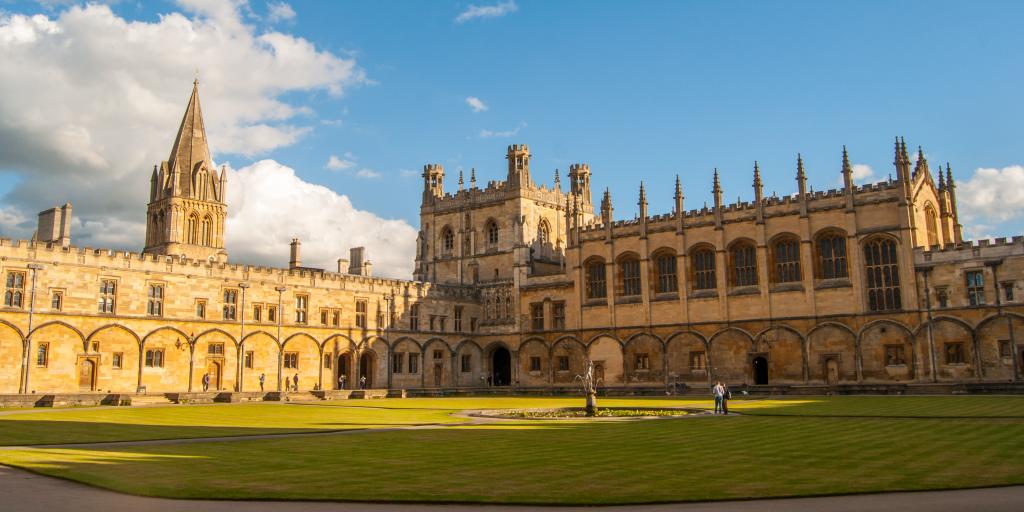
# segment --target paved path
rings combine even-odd
[[[377,504],[354,503],[178,500],[140,497],[121,494],[63,480],[38,475],[0,465],[0,510],[24,512],[51,512],[67,510],[78,512],[228,512],[350,512],[357,511],[380,512],[437,512],[450,511],[467,512],[482,510],[489,512],[562,511],[582,512],[635,510],[649,512],[857,512],[882,509],[888,512],[952,512],[956,511],[1019,512],[1024,502],[1024,486],[965,490],[901,493],[811,498],[739,501],[726,502],[590,508],[580,507],[546,507],[459,505]]]

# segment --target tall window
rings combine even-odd
[[[619,264],[620,269],[622,292],[622,296],[635,296],[640,295],[640,263],[638,259],[631,257],[621,259]]]
[[[800,259],[799,250],[799,241],[793,238],[787,238],[775,242],[773,246],[774,264],[774,279],[776,283],[799,282],[801,279]]]
[[[25,283],[25,278],[26,274],[22,272],[8,272],[6,280],[6,291],[4,301],[4,305],[8,307],[14,307],[19,308],[23,307]]]
[[[238,291],[234,289],[225,289],[223,293],[223,320],[235,320],[237,316]]]
[[[362,328],[367,328],[367,300],[356,300],[356,315],[355,322],[357,327]]]
[[[587,298],[592,299],[601,299],[607,297],[606,278],[606,268],[603,260],[596,259],[586,264],[586,286]]]
[[[635,370],[642,371],[650,370],[650,359],[649,354],[645,353],[637,353],[635,356]]]
[[[201,242],[203,245],[210,246],[212,245],[212,221],[210,217],[206,215],[202,222],[202,235]]]
[[[667,254],[663,253],[655,257],[656,283],[656,293],[670,293],[678,291],[678,283],[676,274],[677,268],[677,262],[675,254]]]
[[[1014,302],[1014,282],[1003,282],[1002,286],[1004,293],[1004,298],[1006,302]]]
[[[454,331],[461,332],[463,327],[462,321],[463,313],[463,306],[459,305],[454,307]]]
[[[248,369],[254,369],[254,351],[246,351],[244,357],[244,367]]]
[[[560,330],[565,328],[565,302],[556,302],[552,304],[552,325],[553,329]]]
[[[147,314],[150,316],[162,316],[164,295],[164,286],[157,284],[150,284],[148,293]]]
[[[734,246],[730,252],[732,263],[732,285],[738,287],[757,285],[757,276],[756,253],[754,246],[750,243],[739,243]]]
[[[984,280],[982,271],[978,270],[966,272],[966,289],[968,301],[971,306],[985,305],[985,301]]]
[[[58,311],[62,311],[63,299],[63,291],[53,291],[51,299],[51,309]]]
[[[197,299],[195,303],[195,313],[197,318],[204,319],[206,316],[206,300],[202,299]]]
[[[534,303],[530,305],[531,317],[531,326],[533,331],[540,331],[544,330],[544,307],[543,303]]]
[[[263,308],[261,304],[253,304],[253,322],[262,322],[263,318],[262,314]]]
[[[926,227],[927,245],[930,247],[938,245],[937,220],[937,216],[934,208],[930,203],[925,205],[924,211]]]
[[[825,234],[818,238],[817,245],[817,250],[819,279],[848,278],[846,243],[846,238],[838,234]]]
[[[267,321],[272,323],[277,322],[277,306],[267,306]]]
[[[115,309],[116,289],[116,282],[112,280],[103,280],[100,285],[100,289],[98,302],[99,306],[99,312],[113,314]]]
[[[404,367],[404,353],[394,352],[396,353],[392,353],[392,373],[397,374],[403,373]]]
[[[537,237],[538,241],[542,244],[546,244],[550,243],[550,228],[546,220],[542,219],[538,226],[538,233]]]
[[[410,331],[419,331],[419,326],[418,322],[419,318],[419,304],[414,304],[410,306],[410,311],[409,315],[410,321]]]
[[[412,374],[419,373],[418,367],[419,359],[419,353],[409,353],[408,362],[408,373]]]
[[[706,370],[706,353],[703,351],[695,351],[689,353],[689,366],[691,370]]]
[[[187,223],[187,243],[192,244],[196,244],[198,239],[198,218],[193,214],[189,216]]]
[[[451,256],[453,252],[454,246],[454,234],[451,229],[446,227],[442,232],[442,256]]]
[[[897,310],[901,309],[901,297],[897,254],[895,242],[887,239],[876,239],[864,245],[865,263],[865,268],[867,279],[868,306],[870,311],[878,311]]]
[[[946,343],[944,346],[946,365],[964,364],[965,360],[964,351],[964,344],[961,342],[957,342],[953,343]]]
[[[487,224],[487,237],[488,245],[492,246],[496,246],[499,241],[499,229],[497,223],[492,221]]]
[[[49,344],[48,342],[38,343],[36,357],[36,365],[40,367],[44,367],[48,366]]]
[[[283,368],[288,369],[297,370],[298,368],[299,356],[298,352],[285,352],[283,360]]]
[[[308,295],[296,295],[296,323],[301,324],[306,324],[308,320]]]
[[[472,371],[472,356],[469,354],[463,354],[460,359],[460,368],[462,373],[468,373]]]
[[[697,250],[693,253],[691,266],[693,270],[692,288],[695,290],[711,290],[717,287],[715,272],[716,263],[714,250],[707,248],[702,248]]]

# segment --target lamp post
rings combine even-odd
[[[237,285],[242,291],[242,296],[240,318],[240,332],[239,354],[236,361],[238,370],[236,374],[237,381],[236,388],[239,392],[243,392],[244,374],[244,365],[243,361],[245,356],[245,336],[244,331],[245,323],[246,291],[251,285],[247,282],[242,282]]]
[[[28,393],[29,385],[30,354],[32,348],[31,343],[31,339],[34,311],[35,295],[37,279],[37,271],[44,269],[44,265],[33,263],[26,266],[32,271],[32,282],[29,301],[29,306],[28,327],[26,333],[26,338],[24,344],[24,355],[23,359],[24,373],[24,377],[22,387],[20,393]]]
[[[277,377],[277,391],[280,392],[282,388],[282,363],[283,351],[281,343],[283,310],[282,309],[282,293],[287,290],[285,286],[277,286],[274,290],[278,292],[279,296],[277,312],[277,339],[279,347],[278,354]]]

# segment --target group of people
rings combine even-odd
[[[716,381],[715,385],[712,388],[712,392],[715,401],[714,410],[714,414],[728,414],[728,402],[731,398],[731,392],[728,387],[720,381]]]
[[[340,374],[338,378],[338,389],[346,389],[346,380],[347,378],[345,374]],[[359,385],[359,389],[362,390],[366,389],[367,380],[365,375],[360,377],[358,381]]]
[[[296,372],[293,377],[286,377],[283,379],[284,391],[298,391],[299,387],[299,376]],[[209,372],[203,375],[201,382],[204,392],[208,391],[211,383],[211,377]],[[266,377],[265,373],[261,373],[258,380],[261,393],[265,390]],[[345,389],[346,376],[343,374],[338,376],[338,389]],[[359,389],[365,389],[367,380],[365,376],[361,376],[359,380]]]

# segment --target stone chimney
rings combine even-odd
[[[290,252],[289,269],[294,269],[298,268],[302,266],[301,257],[300,250],[301,252],[301,243],[298,238],[293,238],[290,245]]]
[[[64,247],[70,246],[70,230],[72,207],[71,203],[66,203],[62,206],[48,209],[39,213],[37,230],[35,238],[36,242],[58,244]]]
[[[372,265],[370,261],[365,259],[365,247],[355,247],[350,249],[350,256],[348,274],[370,277],[372,274]]]

